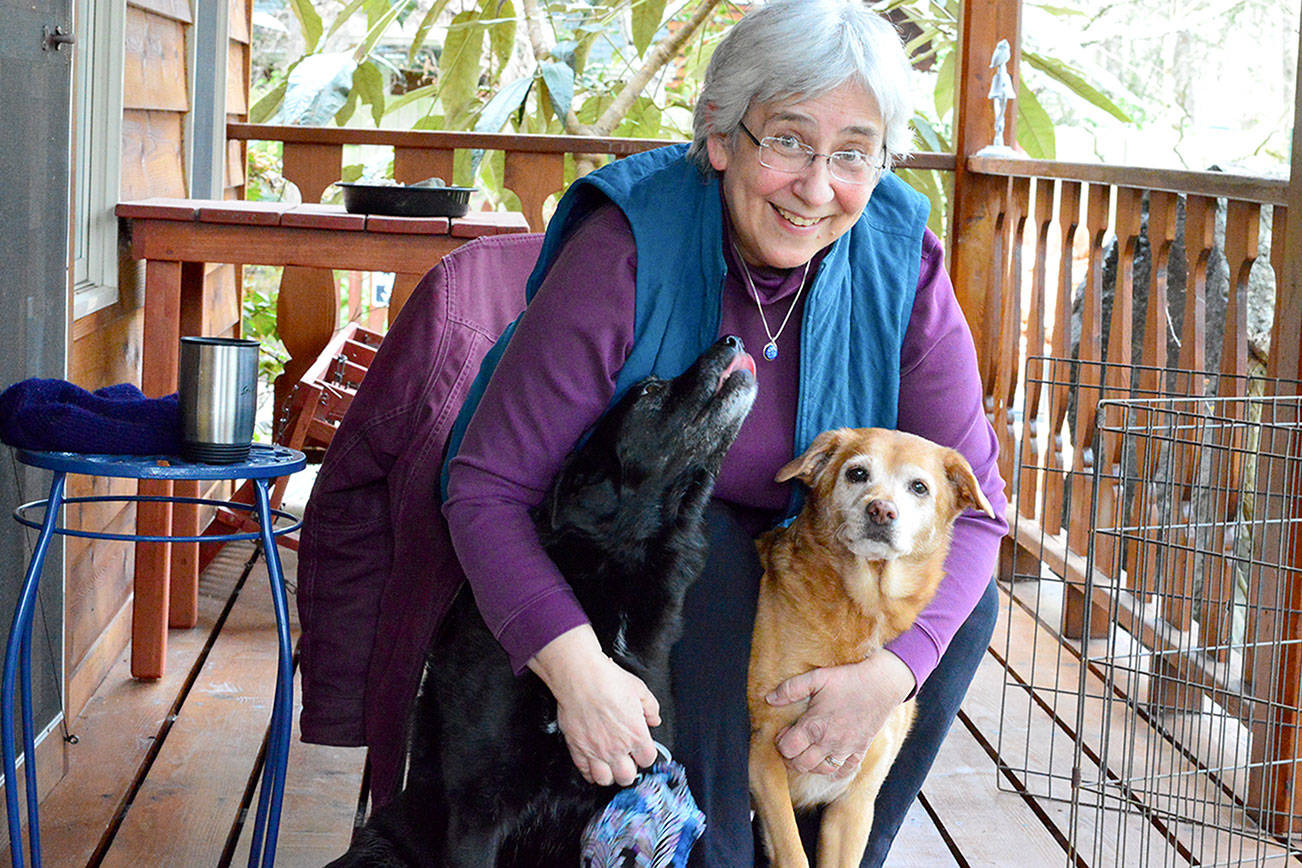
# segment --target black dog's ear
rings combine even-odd
[[[796,478],[812,488],[815,481],[836,452],[852,433],[849,429],[842,428],[826,431],[818,435],[808,449],[801,455],[780,469],[775,477],[775,481],[780,483]]]

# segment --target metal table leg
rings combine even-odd
[[[292,712],[293,676],[288,604],[279,554],[273,532],[273,517],[270,510],[267,479],[255,479],[255,498],[277,626],[278,650],[278,670],[261,787],[249,860],[250,868],[260,865],[270,868],[274,863],[292,729]]]

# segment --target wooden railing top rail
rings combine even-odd
[[[979,174],[1026,178],[1048,178],[1150,190],[1225,198],[1271,205],[1286,205],[1288,181],[1220,172],[1173,170],[1100,164],[1062,162],[1012,157],[972,156],[967,159],[968,171]]]
[[[257,124],[233,122],[227,124],[227,137],[232,140],[256,140],[335,145],[351,144],[386,145],[410,148],[463,149],[477,148],[537,153],[609,154],[623,156],[678,142],[670,140],[557,135],[482,133],[458,131],[421,131]],[[956,164],[955,154],[923,152],[911,156],[898,165],[902,168],[953,171]]]

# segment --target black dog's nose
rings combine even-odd
[[[867,515],[874,524],[885,525],[892,523],[897,517],[896,505],[891,500],[874,499],[867,506]]]

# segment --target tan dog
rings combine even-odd
[[[748,698],[752,729],[749,762],[750,787],[772,864],[781,868],[808,866],[798,833],[794,810],[826,803],[819,835],[818,866],[859,866],[871,830],[875,797],[912,723],[915,705],[911,699],[893,711],[870,745],[857,774],[848,779],[794,771],[775,747],[778,734],[804,712],[807,702],[771,707],[764,697],[787,678],[819,668],[860,662],[909,628],[932,598],[941,579],[955,520],[966,506],[994,515],[968,462],[956,451],[907,433],[871,428],[833,430],[819,435],[807,452],[778,471],[777,482],[798,478],[811,488],[805,507],[790,526],[767,532],[757,543],[764,572],[758,602],[749,672]]]

